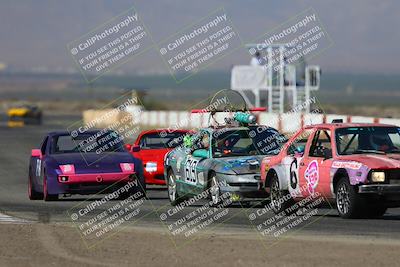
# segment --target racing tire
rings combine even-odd
[[[58,200],[58,196],[57,194],[53,195],[55,194],[50,194],[48,193],[47,180],[47,176],[44,176],[43,183],[43,200],[47,202],[48,201],[53,201]]]
[[[179,193],[177,189],[176,178],[176,177],[172,169],[170,169],[167,174],[167,185],[168,197],[170,201],[171,205],[175,206],[179,204],[184,200],[183,198],[179,196]]]
[[[28,183],[28,196],[30,200],[43,200],[43,193],[38,192],[35,190],[33,182],[31,176],[29,176]]]
[[[210,181],[210,185],[209,190],[210,190],[209,195],[211,201],[211,205],[213,206],[217,206],[221,202],[220,195],[220,189],[218,183],[217,176],[216,178],[216,173],[213,172],[210,176],[209,181]]]
[[[290,214],[289,209],[291,207],[295,204],[295,202],[291,196],[289,192],[289,191],[280,189],[279,179],[275,172],[271,178],[270,187],[270,199],[271,207],[272,211],[276,214],[278,214],[282,212],[285,212],[285,214]]]
[[[340,217],[347,219],[361,218],[367,216],[365,198],[357,193],[355,186],[351,185],[347,177],[342,177],[338,182],[335,189],[336,201],[336,206]]]

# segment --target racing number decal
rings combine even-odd
[[[291,156],[286,156],[282,161],[282,163],[284,167],[285,178],[285,182],[287,182],[287,188],[292,196],[301,196],[300,188],[299,183],[299,169],[302,158]]]
[[[292,189],[296,189],[297,188],[298,180],[297,174],[298,168],[297,159],[296,156],[290,165],[290,185]]]
[[[196,168],[199,161],[197,159],[193,158],[189,157],[191,158],[188,158],[185,164],[185,178],[187,183],[196,184],[197,184],[197,172]]]

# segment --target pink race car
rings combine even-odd
[[[383,216],[388,207],[400,207],[400,128],[396,126],[379,124],[369,124],[345,123],[339,122],[307,126],[295,133],[283,147],[278,155],[264,158],[261,167],[261,178],[264,188],[270,193],[271,205],[272,210],[277,213],[290,209],[297,202],[318,195],[322,197],[324,201],[335,203],[340,216],[344,218],[375,217]]]

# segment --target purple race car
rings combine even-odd
[[[143,174],[143,168],[140,160],[132,156],[129,152],[124,149],[123,142],[119,135],[113,131],[105,130],[94,130],[72,136],[68,131],[58,132],[52,132],[45,136],[39,149],[33,149],[31,155],[29,169],[29,184],[28,191],[30,200],[44,199],[46,201],[58,199],[59,194],[89,194],[117,192],[119,198],[125,198],[135,194],[135,196],[145,196],[145,184]]]

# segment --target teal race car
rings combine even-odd
[[[268,196],[261,185],[260,174],[261,160],[267,155],[274,155],[278,154],[283,143],[286,142],[286,138],[275,129],[255,124],[255,115],[241,112],[234,115],[236,123],[232,121],[226,125],[201,129],[193,136],[187,138],[182,146],[175,148],[166,155],[164,161],[164,172],[170,201],[172,205],[177,205],[191,197],[202,194],[206,191],[214,206],[222,202],[221,196],[229,192],[229,197],[232,202],[239,202],[263,199]]]

